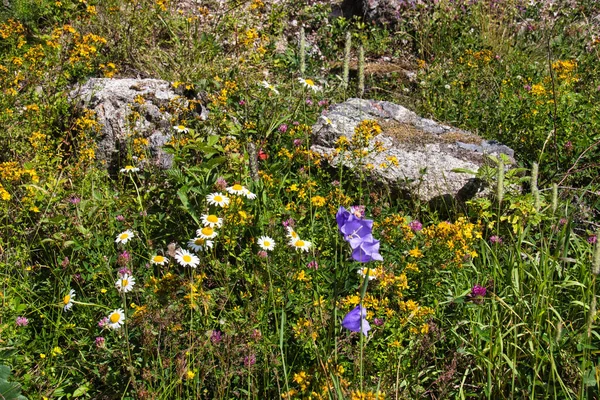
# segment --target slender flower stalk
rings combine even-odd
[[[531,191],[534,198],[534,206],[536,211],[539,211],[541,203],[539,190],[537,185],[538,183],[538,179],[539,167],[538,163],[533,163],[532,167],[531,186]]]
[[[555,182],[552,187],[552,213],[555,214],[558,207],[558,186]]]
[[[594,251],[592,266],[592,272],[595,276],[600,275],[600,241],[596,241]],[[596,237],[600,236],[600,230],[597,231]]]
[[[352,37],[351,33],[349,30],[346,34],[345,49],[344,53],[343,74],[343,84],[344,88],[347,88],[349,83],[349,67],[351,51]]]
[[[498,204],[501,205],[503,200],[504,192],[504,164],[503,160],[500,159],[498,163],[497,178],[497,189],[496,193],[498,201]]]
[[[304,75],[306,68],[305,62],[306,44],[306,40],[304,27],[301,27],[300,32],[299,54],[300,60],[300,72],[302,76]]]
[[[362,44],[359,46],[358,69],[358,95],[361,99],[363,97],[365,88],[365,81],[364,83],[365,77],[364,78],[365,70],[364,47]]]

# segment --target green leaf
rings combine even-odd
[[[21,388],[20,384],[13,382],[8,382],[8,379],[11,373],[10,367],[4,365],[0,365],[0,398],[4,400],[28,400],[23,396],[21,394]]]
[[[73,397],[77,397],[81,396],[85,394],[89,391],[90,387],[88,382],[85,383],[77,388],[73,393]]]

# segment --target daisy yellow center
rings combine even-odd
[[[179,130],[183,130],[186,128],[182,125],[179,125],[178,128]]]
[[[233,185],[232,189],[235,191],[240,191],[244,188],[240,185],[238,184],[234,184],[236,185]]]
[[[109,317],[111,323],[115,323],[119,322],[120,318],[120,315],[117,313],[113,313],[112,315],[111,313],[110,319]]]
[[[123,279],[122,282],[122,286],[124,287],[128,286],[128,282],[129,283],[127,279]]]
[[[297,238],[298,236],[296,232],[295,231],[291,231],[290,235],[291,235],[292,238]]]
[[[304,247],[305,243],[305,242],[301,240],[297,240],[294,245],[297,247]]]
[[[305,82],[308,86],[314,86],[314,81],[310,79],[306,79]]]
[[[204,227],[201,232],[202,232],[203,235],[207,236],[211,236],[214,232],[214,230],[212,228],[208,227]]]
[[[130,170],[134,169],[134,167],[129,165],[125,167],[126,170]]]
[[[217,195],[218,196],[214,196],[214,201],[218,202],[222,202],[223,200],[223,198],[221,196]]]
[[[266,240],[263,242],[263,244],[265,247],[269,247],[271,245],[270,241]]]
[[[123,233],[121,234],[120,234],[119,238],[122,240],[126,239],[126,237],[127,239],[129,235],[127,233]]]
[[[186,254],[182,258],[184,262],[188,263],[192,261],[192,257],[191,256]]]
[[[204,239],[202,238],[196,238],[194,242],[197,245],[203,245],[204,243]]]
[[[210,215],[207,217],[207,221],[211,223],[217,223],[218,221],[218,217],[214,215]]]
[[[158,263],[164,262],[165,258],[162,256],[158,255],[154,257],[154,261]]]
[[[63,301],[65,305],[69,303],[71,298],[71,296],[69,295],[65,295],[63,299]]]

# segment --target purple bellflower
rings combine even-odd
[[[351,240],[350,243],[353,250],[352,256],[355,261],[366,263],[372,261],[383,261],[382,257],[379,253],[380,244],[379,240],[374,239],[372,235],[370,234],[362,238],[356,239]]]
[[[367,310],[364,306],[358,305],[345,316],[342,322],[342,326],[345,328],[355,332],[362,332],[366,336],[368,336],[368,332],[371,328],[369,323],[366,319]]]

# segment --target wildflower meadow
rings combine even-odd
[[[600,168],[600,12],[596,0],[425,0],[399,1],[380,18],[346,10],[348,1],[230,0],[10,0],[0,6],[0,311],[0,399],[522,399],[600,399],[600,331],[598,325],[596,277],[600,274]],[[488,155],[479,171],[457,171],[479,181],[484,189],[475,197],[438,206],[374,180],[373,169],[402,168],[404,160],[389,156],[378,166],[364,161],[384,150],[370,144],[387,130],[382,122],[366,117],[353,130],[353,136],[336,138],[334,156],[349,162],[343,166],[313,147],[316,126],[332,125],[329,110],[334,105],[355,97],[399,103],[423,116],[510,146],[516,156]],[[93,110],[74,101],[77,87],[92,78],[162,80],[177,97],[169,100],[131,84],[138,92],[118,125],[123,134],[109,150],[101,113],[116,114],[108,108]],[[141,128],[155,126],[151,136]]]

